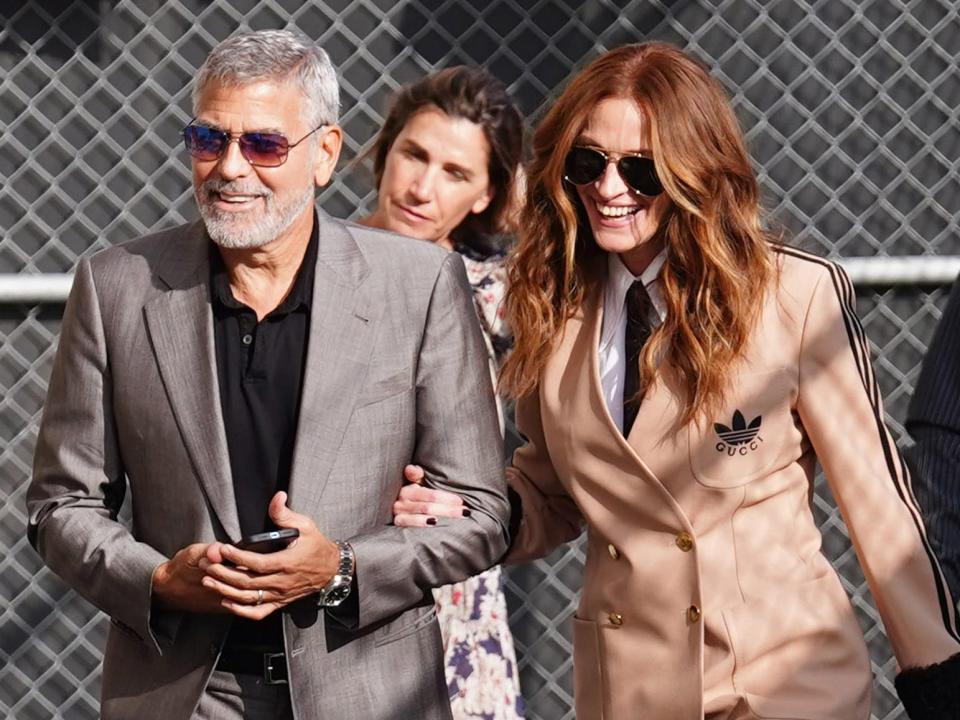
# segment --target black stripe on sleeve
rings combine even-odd
[[[960,641],[953,610],[952,598],[940,565],[925,533],[920,511],[909,482],[909,471],[902,456],[886,428],[880,405],[880,393],[869,359],[869,351],[866,336],[855,310],[855,298],[852,284],[844,270],[837,264],[792,248],[777,245],[774,250],[789,256],[817,264],[827,269],[839,302],[849,344],[872,409],[887,468],[898,495],[910,513],[924,549],[931,564],[944,627],[955,640]]]

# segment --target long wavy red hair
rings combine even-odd
[[[523,215],[519,241],[509,261],[509,287],[505,305],[515,336],[515,348],[501,371],[502,392],[515,398],[533,392],[565,321],[581,307],[586,293],[599,280],[594,257],[603,254],[595,242],[575,189],[564,183],[564,159],[585,125],[591,109],[606,98],[627,98],[636,102],[650,128],[651,149],[657,172],[672,203],[657,232],[667,254],[660,278],[667,307],[666,319],[650,338],[641,356],[641,388],[649,387],[661,363],[671,367],[689,394],[682,421],[692,421],[720,404],[731,370],[742,356],[775,268],[769,238],[761,226],[759,189],[738,124],[724,90],[695,59],[671,45],[655,42],[617,48],[596,59],[571,81],[540,124],[534,136],[532,161],[529,167],[527,206]]]

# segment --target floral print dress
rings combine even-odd
[[[513,640],[509,628],[500,565],[462,582],[436,589],[434,593],[445,650],[445,669],[454,720],[513,720],[524,717],[523,701],[521,696]],[[456,249],[463,258],[490,355],[492,372],[498,368],[511,344],[511,335],[504,317],[503,301],[506,277],[503,254],[482,257],[459,245]]]

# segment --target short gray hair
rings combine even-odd
[[[200,94],[209,83],[214,82],[227,86],[242,86],[263,81],[292,81],[306,99],[305,116],[310,128],[337,123],[339,112],[339,90],[335,71],[326,52],[301,33],[288,30],[261,30],[231,37],[218,44],[208,55],[195,79],[192,91],[193,112],[197,111]]]

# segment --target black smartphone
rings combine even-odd
[[[243,538],[234,546],[242,550],[260,553],[272,553],[286,548],[295,538],[299,537],[299,530],[295,528],[283,528],[276,530],[253,534]]]

